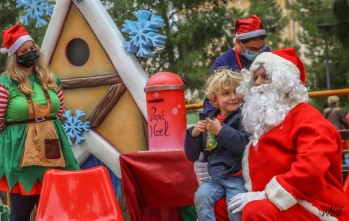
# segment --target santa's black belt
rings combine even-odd
[[[7,127],[9,125],[25,124],[32,123],[39,123],[45,121],[55,120],[58,118],[56,117],[41,117],[39,118],[31,119],[20,121],[16,121],[6,122]]]

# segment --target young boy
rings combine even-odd
[[[195,205],[199,220],[204,221],[215,220],[214,209],[214,205],[216,201],[225,196],[228,202],[235,195],[242,192],[246,192],[241,170],[241,162],[243,153],[248,141],[248,135],[242,127],[240,113],[240,106],[243,101],[243,97],[236,93],[236,89],[243,78],[241,74],[233,71],[225,67],[216,70],[214,74],[209,77],[206,86],[206,94],[211,103],[215,106],[215,110],[208,113],[208,117],[204,119],[200,119],[196,125],[188,129],[185,142],[185,152],[188,159],[194,162],[199,159],[200,153],[204,153],[204,160],[208,160],[208,167],[209,179],[202,183],[195,194]],[[239,220],[239,214],[228,213],[231,221]]]

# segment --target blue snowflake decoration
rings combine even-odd
[[[132,53],[136,53],[137,56],[145,58],[148,58],[154,55],[153,51],[151,49],[155,47],[159,48],[163,48],[166,40],[166,36],[159,34],[158,28],[165,26],[164,20],[159,16],[151,13],[151,12],[144,10],[140,10],[133,13],[136,16],[138,20],[136,21],[125,20],[123,27],[121,31],[129,34],[130,40],[123,43],[124,46],[127,51]]]
[[[91,122],[87,121],[83,123],[80,118],[86,115],[85,113],[79,110],[76,110],[76,115],[72,117],[71,110],[67,110],[62,116],[66,118],[66,120],[63,126],[68,137],[68,139],[71,146],[74,142],[74,144],[78,144],[82,143],[85,139],[83,136],[84,131],[88,132],[90,129],[90,123]]]
[[[54,8],[54,5],[49,5],[47,1],[48,0],[16,0],[16,4],[17,2],[16,8],[24,7],[23,8],[26,13],[24,16],[20,16],[20,19],[23,24],[27,25],[29,24],[31,19],[35,19],[36,21],[35,27],[38,28],[46,25],[47,21],[42,18],[46,15],[51,16],[53,12]]]

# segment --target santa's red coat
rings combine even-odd
[[[299,104],[289,112],[284,121],[272,129],[260,138],[256,146],[251,145],[246,150],[243,161],[243,173],[248,191],[261,191],[265,190],[268,198],[280,211],[287,210],[296,204],[298,204],[316,216],[321,220],[348,220],[349,214],[349,204],[343,192],[342,175],[342,152],[341,139],[338,132],[322,115],[316,108],[304,103]]]

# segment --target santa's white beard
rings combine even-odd
[[[252,87],[249,94],[245,95],[245,102],[242,108],[242,122],[244,126],[246,131],[251,134],[250,138],[254,146],[256,146],[261,136],[280,123],[284,120],[287,114],[292,108],[291,104],[286,101],[284,93],[278,93],[278,90],[272,89],[273,85],[271,84],[264,84],[257,87]]]

